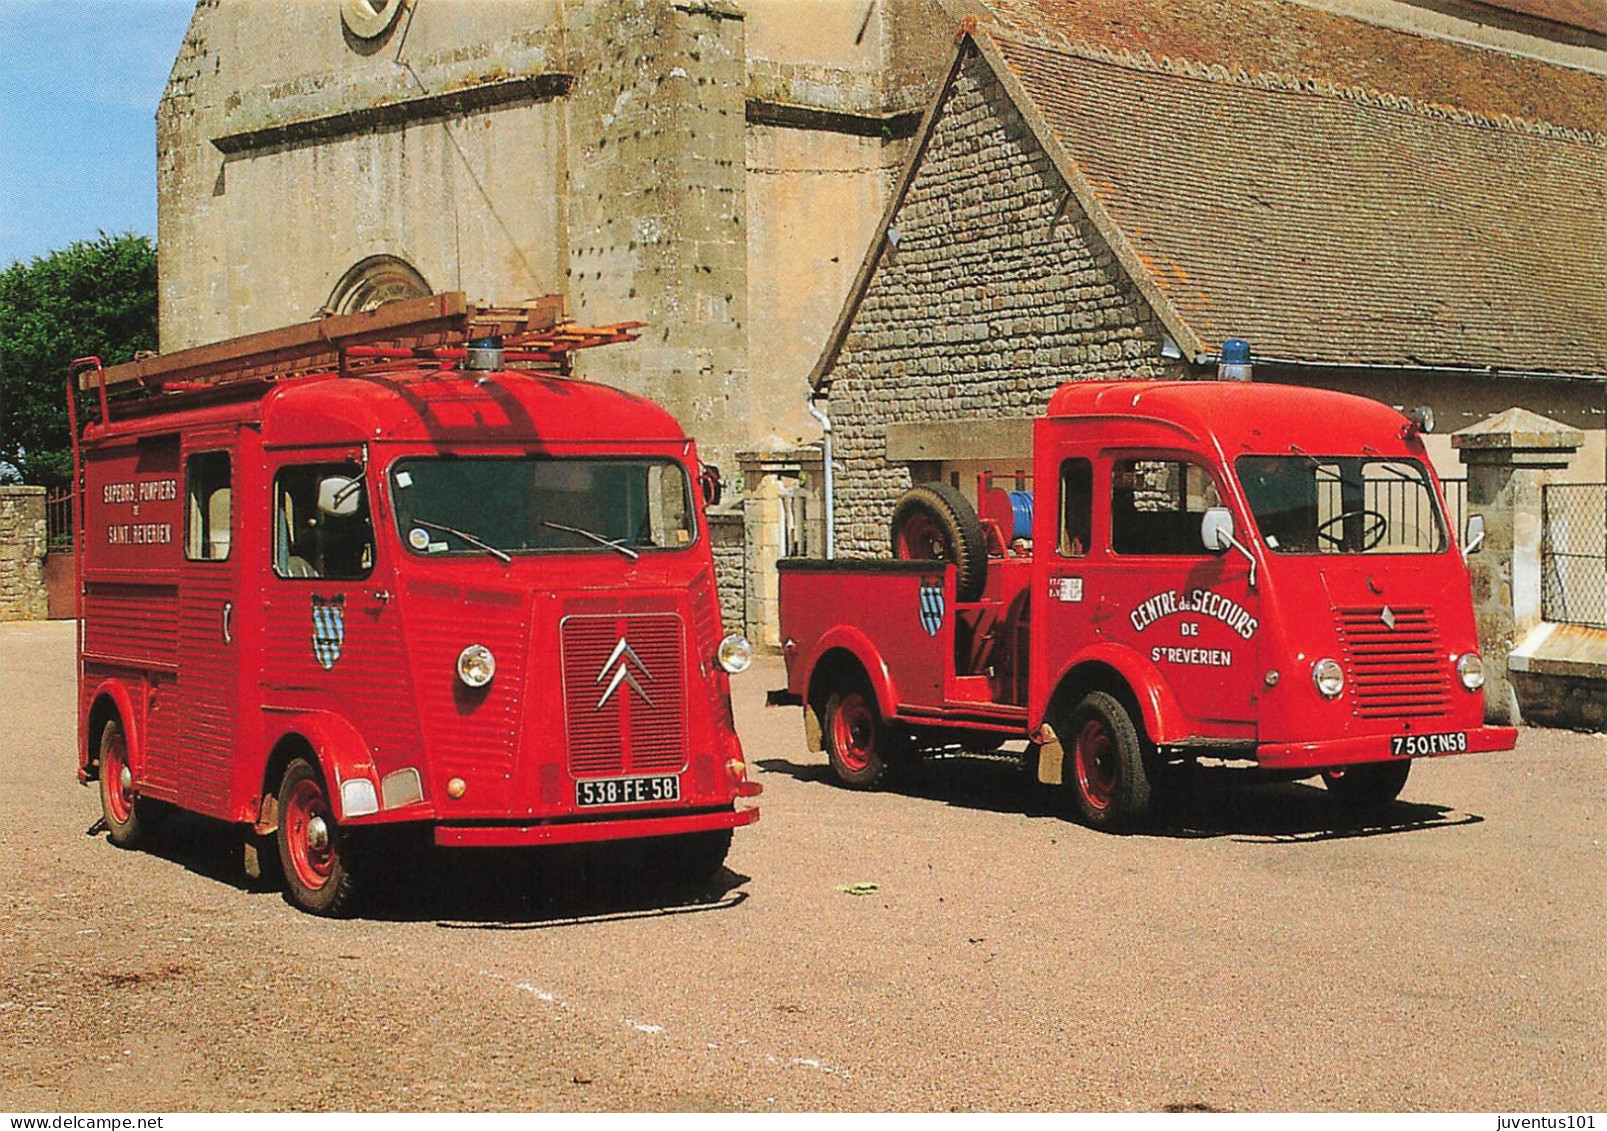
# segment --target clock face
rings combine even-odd
[[[405,0],[341,0],[341,17],[346,30],[352,35],[361,39],[373,39],[382,35],[392,27],[405,4]]]

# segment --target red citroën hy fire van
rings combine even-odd
[[[665,410],[637,396],[567,377],[573,349],[632,340],[635,323],[588,329],[567,324],[560,299],[506,309],[472,308],[456,293],[399,303],[105,369],[92,358],[74,366],[92,418],[74,432],[79,474],[79,779],[98,780],[111,841],[137,843],[156,801],[240,826],[250,871],[272,838],[291,900],[309,912],[340,914],[362,885],[367,831],[406,822],[431,829],[437,846],[504,846],[661,837],[646,858],[682,877],[710,876],[723,864],[733,828],[758,819],[730,708],[728,675],[748,665],[748,642],[722,632],[703,503],[718,492],[718,471],[699,464],[692,441]]]

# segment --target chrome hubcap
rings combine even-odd
[[[313,816],[308,821],[306,827],[306,839],[309,850],[313,852],[321,852],[327,849],[329,845],[329,832],[327,823],[322,816]]]

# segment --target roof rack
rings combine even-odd
[[[549,295],[512,306],[470,305],[461,291],[387,303],[364,313],[324,316],[312,321],[104,368],[94,358],[73,363],[79,390],[99,389],[103,404],[108,393],[175,393],[281,379],[302,374],[338,371],[343,375],[401,363],[437,362],[454,363],[463,357],[471,340],[501,338],[509,368],[530,368],[568,374],[573,351],[637,339],[641,321],[583,328],[569,321],[565,296]]]

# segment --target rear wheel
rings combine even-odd
[[[1097,829],[1112,831],[1128,827],[1148,812],[1151,792],[1137,728],[1125,707],[1111,694],[1095,691],[1085,696],[1073,709],[1065,729],[1056,728],[1067,745],[1066,755],[1069,763],[1066,782],[1073,790],[1078,812],[1084,822]]]
[[[979,600],[985,587],[988,563],[986,534],[972,506],[958,490],[944,483],[934,482],[915,486],[901,496],[895,505],[891,522],[892,555],[899,560],[942,560],[953,562],[957,566],[956,599],[965,602]]]
[[[107,722],[101,732],[98,749],[100,788],[103,816],[111,843],[122,848],[135,848],[145,837],[144,808],[135,794],[126,738],[119,720],[114,718]]]
[[[1381,808],[1396,800],[1407,780],[1411,769],[1411,761],[1369,763],[1332,770],[1323,771],[1322,777],[1326,787],[1337,804],[1353,810],[1368,810]]]
[[[826,749],[832,770],[841,783],[854,789],[871,789],[884,778],[889,768],[888,728],[880,716],[872,693],[866,688],[852,686],[832,695],[826,701],[822,714],[822,724]]]
[[[278,792],[279,813],[278,852],[288,894],[296,906],[317,915],[339,916],[349,909],[357,886],[353,872],[348,834],[335,821],[332,804],[318,769],[307,760],[299,758],[289,763]]]

